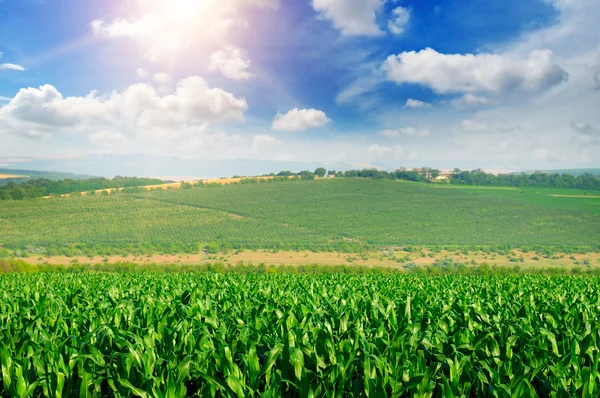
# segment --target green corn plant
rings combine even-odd
[[[507,277],[419,276],[415,275],[173,274],[0,274],[0,396],[96,397],[105,396],[142,397],[323,397],[367,397],[572,396],[593,397],[600,396],[600,278],[531,276]]]

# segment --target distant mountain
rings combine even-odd
[[[79,158],[50,159],[46,158],[25,158],[13,159],[0,157],[0,164],[7,165],[13,174],[16,168],[49,171],[57,170],[68,173],[87,174],[98,176],[111,177],[118,176],[157,177],[178,180],[204,178],[215,178],[238,175],[243,176],[252,176],[278,172],[282,170],[298,171],[305,170],[313,171],[318,167],[324,167],[337,170],[347,170],[353,166],[345,163],[326,164],[307,162],[279,161],[240,159],[219,159],[215,160],[205,159],[180,158],[150,155],[95,155]]]
[[[574,176],[577,176],[585,174],[599,175],[600,177],[600,168],[591,168],[587,169],[575,169],[553,170],[549,171],[553,173],[566,174],[570,174]]]
[[[547,170],[541,170],[541,171],[549,173],[568,174],[575,176],[579,176],[585,174],[590,174],[600,176],[600,168],[588,168],[586,169],[569,169]],[[540,170],[527,170],[529,171],[524,171],[525,173],[530,174]],[[518,174],[517,172],[513,174]]]
[[[0,168],[0,186],[4,185],[11,181],[18,183],[24,182],[35,179],[41,179],[58,180],[69,179],[78,180],[92,178],[95,176],[61,172],[51,171],[30,170],[11,168]],[[9,178],[2,178],[3,175],[10,175],[21,176],[23,177]]]

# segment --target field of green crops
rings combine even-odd
[[[600,278],[590,277],[469,277],[451,276],[434,278],[400,275],[336,275],[140,274],[45,273],[0,275],[0,396],[115,396],[168,397],[199,396],[325,396],[329,397],[436,396],[562,396],[595,397],[600,396]]]
[[[9,249],[25,251],[29,246],[35,254],[79,253],[107,255],[125,252],[197,252],[203,246],[214,242],[250,249],[274,248],[291,249],[321,248],[340,243],[377,246],[396,245],[494,245],[597,246],[600,242],[600,215],[597,211],[600,199],[580,199],[547,197],[538,202],[533,195],[512,191],[469,189],[440,189],[432,185],[401,182],[358,179],[249,184],[120,195],[112,197],[91,197],[44,199],[24,201],[3,201],[0,205],[0,244]]]

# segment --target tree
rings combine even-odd
[[[298,173],[298,174],[302,179],[309,180],[313,180],[314,178],[314,174],[307,170],[303,170]]]
[[[321,167],[318,167],[314,172],[315,175],[319,177],[323,177],[325,176],[327,172],[325,168]]]

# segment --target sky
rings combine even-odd
[[[79,158],[102,155],[149,155],[193,159],[243,159],[389,168],[425,166],[508,170],[600,167],[600,6],[597,0],[79,0],[0,0],[0,157]]]

